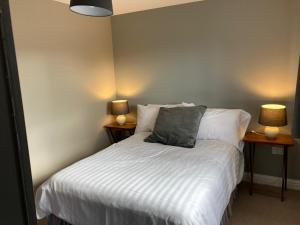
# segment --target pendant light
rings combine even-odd
[[[113,15],[112,0],[71,0],[70,3],[70,7],[71,11],[84,15],[89,16],[104,17]]]

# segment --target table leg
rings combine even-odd
[[[287,146],[284,146],[284,153],[285,167],[285,190],[287,190],[287,174],[288,166],[287,168],[288,164],[288,153]]]
[[[254,160],[255,148],[255,144],[253,143],[249,143],[249,156],[250,172],[250,195],[254,194],[253,193],[253,184],[254,168]]]
[[[252,145],[253,144],[249,143],[249,165],[250,179],[250,183],[249,194],[252,195]]]
[[[106,130],[110,143],[113,144],[113,139],[109,128],[106,128]]]
[[[113,129],[109,129],[109,132],[112,139],[112,144],[115,143],[117,143],[117,141],[118,143],[117,138],[112,130]]]
[[[130,129],[129,131],[130,135],[134,135],[135,129]]]
[[[284,191],[286,190],[287,186],[287,146],[284,146],[283,164],[282,167],[282,180],[281,197],[281,201],[284,201]]]

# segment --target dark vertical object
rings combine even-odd
[[[297,80],[296,93],[295,97],[294,114],[293,131],[293,136],[296,138],[300,138],[300,57],[299,59],[298,76]]]
[[[17,67],[14,45],[11,26],[9,7],[8,0],[1,0],[0,3],[0,125],[0,177],[1,181],[0,190],[0,225],[36,225],[35,213],[30,165],[27,143],[22,103]]]

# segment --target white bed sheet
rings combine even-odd
[[[195,147],[191,149],[144,142],[143,139],[150,133],[138,133],[127,139],[111,146],[66,168],[54,175],[37,189],[36,202],[37,215],[39,219],[52,214],[74,225],[97,225],[101,224],[110,225],[104,213],[100,213],[104,206],[144,213],[154,218],[159,218],[166,221],[166,224],[187,225],[219,225],[231,195],[237,184],[242,179],[244,166],[243,154],[232,145],[221,141],[205,140],[198,140]]]

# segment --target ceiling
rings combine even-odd
[[[157,8],[165,7],[169,6],[182,4],[194,2],[203,1],[204,0],[113,0],[114,15],[116,15],[134,12]],[[67,4],[69,4],[70,0],[54,0],[60,2]]]

